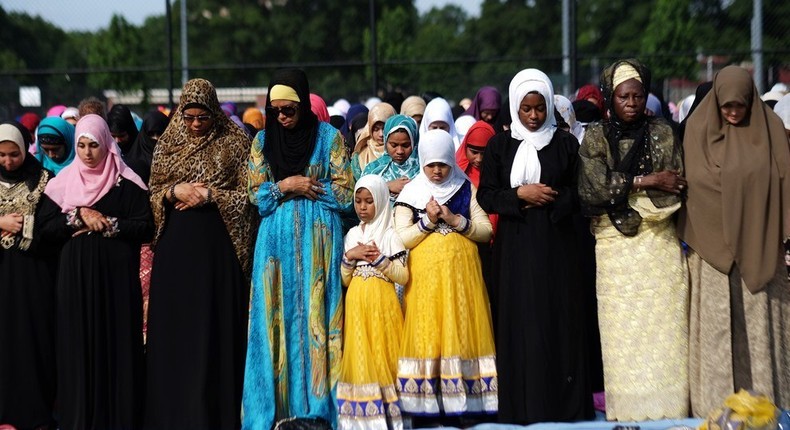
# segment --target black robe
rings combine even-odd
[[[552,204],[522,210],[526,203],[517,198],[516,189],[510,186],[510,172],[520,141],[511,138],[509,132],[498,134],[489,141],[483,158],[481,179],[477,197],[482,208],[488,212],[499,214],[498,230],[493,245],[492,288],[497,305],[496,332],[500,422],[519,424],[552,421],[573,421],[593,418],[592,395],[588,375],[585,336],[584,294],[579,272],[573,216],[578,210],[576,187],[579,143],[572,135],[562,130],[557,130],[549,144],[537,153],[542,168],[540,182],[559,192]]]
[[[68,240],[62,249],[57,280],[57,369],[59,429],[66,430],[107,429],[134,429],[140,426],[144,388],[144,368],[142,326],[142,300],[139,274],[140,244],[151,239],[153,232],[153,220],[146,191],[130,181],[123,179],[91,207],[106,216],[118,218],[118,235],[109,239],[100,233],[85,233],[72,238],[75,229],[67,225],[67,215],[62,213],[47,225],[50,233]]]
[[[242,388],[245,368],[250,284],[243,272],[230,237],[217,207],[213,204],[182,211],[175,210],[168,201],[165,206],[168,213],[164,230],[156,246],[152,269],[147,340],[147,391],[145,426],[147,430],[192,429],[220,430],[240,428]]]
[[[24,250],[15,245],[8,249],[0,245],[0,423],[12,425],[21,430],[53,425],[53,408],[56,387],[55,374],[55,282],[59,244],[49,240],[41,234],[42,228],[49,217],[57,215],[56,211],[43,209],[55,205],[51,201],[46,205],[47,197],[42,193],[36,206],[33,239],[29,246]],[[33,180],[32,185],[37,182],[40,177]],[[37,173],[41,175],[44,171],[39,169]]]

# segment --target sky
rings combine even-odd
[[[33,16],[38,15],[47,21],[67,31],[94,31],[107,26],[113,14],[121,14],[128,21],[136,25],[142,24],[148,16],[164,14],[165,2],[160,0],[79,0],[75,1],[61,0],[0,0],[0,6],[7,11],[23,12]],[[465,9],[469,15],[479,16],[481,0],[415,0],[415,4],[421,14],[429,10],[433,7],[441,7],[447,4],[455,4]],[[174,14],[179,12],[173,9]]]

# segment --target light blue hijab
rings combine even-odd
[[[409,136],[412,143],[412,151],[409,157],[403,163],[399,164],[392,159],[387,151],[380,157],[367,165],[364,170],[363,175],[373,174],[381,176],[386,181],[391,181],[402,177],[406,177],[412,180],[420,171],[420,167],[417,148],[419,138],[417,124],[412,118],[406,115],[397,114],[388,118],[384,126],[384,137],[385,147],[392,133],[400,131],[405,131]]]
[[[37,130],[37,136],[48,135],[54,135],[64,138],[67,151],[67,156],[62,162],[58,163],[53,160],[39,147],[36,157],[42,164],[44,168],[50,170],[56,175],[65,167],[71,163],[75,156],[74,142],[75,136],[75,126],[60,117],[46,117],[41,122]]]

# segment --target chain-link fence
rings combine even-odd
[[[220,98],[248,105],[261,104],[268,77],[275,68],[290,64],[304,68],[310,77],[312,89],[330,102],[342,97],[354,101],[385,92],[398,91],[407,96],[432,90],[452,100],[473,96],[478,87],[493,84],[505,93],[511,77],[523,67],[538,67],[554,79],[556,90],[572,97],[575,88],[596,81],[601,69],[616,58],[636,57],[660,72],[653,89],[667,101],[679,101],[724,65],[736,63],[754,69],[755,48],[762,57],[761,83],[767,92],[777,82],[790,82],[790,46],[784,35],[790,30],[790,6],[780,0],[653,0],[644,2],[577,0],[575,6],[574,40],[565,69],[562,45],[562,1],[526,1],[520,6],[490,0],[483,3],[481,16],[465,16],[453,10],[418,16],[412,25],[403,24],[412,2],[380,0],[373,5],[388,10],[406,10],[405,15],[376,11],[376,50],[372,49],[369,9],[357,7],[352,26],[347,21],[327,31],[316,27],[324,6],[331,10],[333,1],[317,2],[310,21],[282,24],[288,17],[276,20],[275,9],[299,0],[262,0],[242,14],[210,0],[187,0],[188,77],[208,77],[220,90]],[[61,104],[73,106],[89,95],[130,105],[140,110],[169,103],[171,82],[176,102],[182,80],[180,2],[172,2],[170,28],[166,16],[166,0],[152,6],[150,0],[141,1],[138,8],[151,10],[149,19],[141,20],[138,13],[111,22],[109,16],[82,16],[77,23],[65,14],[38,19],[21,16],[46,0],[1,0],[5,30],[0,32],[5,48],[0,49],[0,116],[11,117],[28,110],[44,114],[48,106]],[[525,36],[537,22],[506,22],[504,17],[537,7],[550,18],[546,27],[534,30],[545,37]],[[762,1],[762,48],[752,46],[751,31],[743,25],[753,23],[754,1]],[[107,0],[84,0],[80,4],[99,9]],[[610,23],[597,7],[612,7]],[[324,56],[334,47],[326,38],[337,38],[338,51]],[[670,8],[667,21],[661,24],[661,9]],[[215,23],[225,17],[230,23],[224,26]],[[503,26],[494,30],[486,29],[498,22]],[[501,41],[496,41],[497,31],[504,33]],[[638,44],[628,43],[637,37],[643,40]],[[508,50],[505,46],[524,45]],[[28,100],[20,100],[20,91]]]

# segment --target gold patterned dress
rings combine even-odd
[[[591,225],[596,239],[597,295],[606,398],[606,414],[608,420],[629,421],[668,418],[685,418],[688,414],[688,274],[682,248],[676,235],[672,215],[681,207],[678,195],[650,189],[639,191],[632,187],[633,180],[628,172],[617,170],[607,137],[607,124],[595,123],[589,126],[579,152],[582,163],[579,179],[579,195],[587,213],[594,214]],[[682,172],[681,155],[671,127],[661,120],[646,120],[645,149],[639,164],[647,173],[668,170]],[[627,154],[636,144],[636,138],[624,137],[616,143],[621,154]]]

